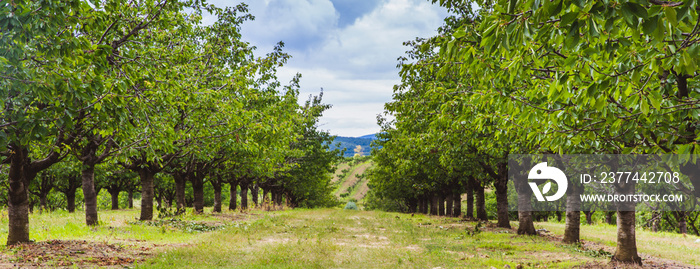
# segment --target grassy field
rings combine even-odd
[[[584,268],[613,267],[607,263],[615,238],[615,227],[606,225],[582,226],[582,237],[586,243],[580,246],[563,245],[558,241],[564,228],[562,223],[537,223],[536,227],[551,231],[548,236],[516,236],[513,230],[492,228],[490,224],[463,222],[458,219],[369,211],[358,211],[335,209],[321,209],[309,210],[297,209],[287,211],[186,215],[176,220],[165,219],[148,223],[134,222],[138,210],[100,211],[103,224],[95,228],[85,227],[81,212],[74,214],[59,212],[31,216],[31,237],[38,243],[13,247],[3,247],[0,259],[0,267],[85,267],[106,266],[116,268],[130,267],[145,268],[221,268],[466,268],[570,268],[576,266]],[[698,244],[694,242],[697,237],[638,231],[640,252],[647,266],[686,268],[700,266]],[[0,237],[6,238],[7,216],[0,219]]]

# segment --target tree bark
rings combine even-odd
[[[579,198],[579,194],[581,193],[581,187],[573,182],[569,182],[569,186],[567,192],[568,194],[566,198],[566,219],[564,235],[562,242],[565,243],[572,244],[580,242],[580,216],[581,202]]]
[[[128,208],[131,209],[133,208],[133,189],[130,189],[127,191],[128,195]]]
[[[422,214],[428,214],[429,203],[427,198],[424,196],[419,197],[420,201],[419,208],[420,206],[419,212]]]
[[[111,199],[111,210],[118,210],[119,208],[119,189],[113,188],[111,188],[107,191],[110,193]]]
[[[237,184],[231,183],[230,184],[230,193],[229,210],[233,211],[237,209]]]
[[[685,211],[675,211],[673,213],[676,218],[678,222],[679,233],[682,234],[686,234],[687,232],[687,220],[686,215],[687,215]]]
[[[617,248],[615,253],[612,258],[612,260],[626,263],[631,263],[640,265],[643,263],[637,253],[635,229],[636,220],[635,217],[635,211],[617,211],[617,225],[618,229],[617,236]]]
[[[39,161],[31,162],[28,154],[28,150],[11,142],[8,146],[12,154],[8,157],[10,165],[8,173],[8,232],[7,245],[12,245],[29,241],[29,194],[28,189],[31,181],[35,179],[37,173],[49,167],[60,160],[57,152],[52,152],[44,159]]]
[[[242,183],[240,184],[241,190],[241,194],[240,192],[241,200],[241,209],[244,210],[248,209],[248,193],[249,187],[248,183]]]
[[[454,205],[453,212],[453,217],[460,217],[462,214],[462,207],[461,194],[453,194],[453,201]]]
[[[432,197],[432,199],[430,205],[430,215],[438,215],[439,205],[438,207],[439,202],[439,198],[437,194],[433,194]]]
[[[586,221],[588,225],[592,225],[593,224],[592,217],[595,211],[584,211],[584,213],[586,217]]]
[[[536,231],[534,227],[532,209],[531,199],[532,193],[528,184],[526,180],[514,180],[514,185],[517,192],[518,208],[518,216],[519,224],[517,234],[522,235],[537,235]]]
[[[221,181],[218,179],[213,179],[210,181],[214,190],[214,201],[213,212],[222,212],[222,201],[221,196],[222,188]]]
[[[484,186],[479,183],[481,182],[477,182],[474,186],[476,201],[476,209],[477,219],[481,221],[487,221],[488,217],[485,206],[485,199]]]
[[[186,180],[184,175],[180,173],[174,173],[173,176],[175,182],[176,200],[176,214],[180,214],[184,213],[186,209],[185,198],[185,194]]]
[[[508,205],[507,188],[508,178],[507,163],[502,162],[497,164],[498,171],[498,175],[495,179],[495,188],[497,203],[497,214],[498,218],[497,227],[504,228],[511,228],[508,213]]]
[[[517,234],[522,235],[535,235],[537,234],[534,226],[532,214],[532,206],[530,200],[532,193],[521,190],[518,194],[518,214],[519,224]]]
[[[28,192],[29,182],[35,178],[27,178],[24,169],[28,168],[24,163],[25,159],[21,156],[17,157],[13,156],[11,161],[10,170],[8,176],[9,185],[8,194],[8,207],[9,229],[7,241],[7,245],[12,245],[24,242],[29,242],[29,199]],[[20,154],[18,151],[14,154]],[[33,173],[35,177],[37,173]]]
[[[194,175],[196,176],[191,177],[191,181],[193,190],[194,200],[193,202],[194,212],[198,214],[203,213],[204,201],[204,184],[202,176],[198,175]]]
[[[445,201],[445,206],[446,212],[445,210],[445,215],[451,217],[454,215],[454,198],[453,200],[454,195],[451,193],[447,195]]]
[[[445,195],[441,194],[439,194],[438,197],[438,216],[445,216]]]
[[[415,198],[409,198],[408,201],[408,209],[409,207],[408,213],[415,213],[418,205],[418,200]]]
[[[86,166],[84,163],[84,168],[82,172],[82,186],[84,198],[85,211],[86,221],[86,225],[90,226],[94,226],[98,225],[97,198],[97,194],[95,190],[94,177],[94,165],[87,164]]]
[[[614,211],[608,211],[610,212],[606,212],[605,219],[606,223],[610,225],[615,225],[616,223],[615,219],[613,217],[615,213]]]
[[[74,213],[75,211],[75,200],[76,196],[75,191],[74,189],[72,192],[70,191],[66,193],[65,192],[67,203],[67,209],[69,213]]]
[[[467,206],[466,217],[469,218],[474,218],[474,190],[476,182],[475,183],[475,178],[470,176],[468,179],[466,192],[467,196]]]
[[[254,205],[254,207],[257,207],[259,203],[258,198],[259,192],[259,188],[256,183],[255,185],[254,183],[253,187],[250,188],[252,199],[252,201]]]
[[[43,191],[40,195],[40,206],[39,208],[41,213],[46,212],[48,208],[47,197],[47,193],[43,193]]]
[[[641,259],[638,255],[636,244],[636,234],[635,229],[636,223],[635,212],[635,202],[620,202],[616,203],[617,211],[617,247],[615,253],[612,258],[613,261],[642,265]],[[614,184],[615,192],[618,194],[627,195],[635,193],[635,182],[623,182],[625,181]],[[612,166],[614,172],[616,167]]]
[[[154,177],[155,173],[151,172],[148,168],[143,168],[138,170],[139,175],[141,183],[141,204],[140,221],[147,221],[153,219],[153,207],[154,185]],[[129,199],[130,201],[133,199]]]

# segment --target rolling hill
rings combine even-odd
[[[330,146],[330,150],[339,149],[341,150],[345,149],[343,157],[354,157],[355,153],[354,149],[359,145],[362,150],[360,154],[363,156],[367,156],[371,154],[371,142],[376,139],[376,134],[371,134],[359,137],[349,137],[337,136],[334,141]]]

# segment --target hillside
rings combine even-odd
[[[371,142],[376,139],[376,135],[374,134],[357,137],[349,137],[337,136],[334,141],[330,146],[330,150],[339,149],[345,149],[344,157],[354,157],[355,153],[354,149],[359,145],[362,150],[360,154],[363,156],[369,156],[371,153]]]
[[[332,180],[336,187],[334,193],[341,201],[346,202],[353,199],[360,203],[367,193],[369,189],[367,180],[364,176],[365,171],[372,166],[373,162],[366,157],[364,158],[355,158],[344,161],[338,164],[338,168]]]

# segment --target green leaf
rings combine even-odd
[[[595,104],[594,105],[595,109],[600,110],[604,108],[606,104],[606,101],[604,97],[600,96],[595,100]]]
[[[658,18],[654,17],[653,18],[649,18],[644,21],[643,26],[642,24],[644,34],[650,35],[651,34],[652,34],[657,27],[658,23]]]
[[[641,111],[644,115],[648,115],[649,111],[649,105],[645,98],[641,98],[640,101],[640,107]]]
[[[644,19],[648,18],[648,15],[646,9],[640,5],[636,3],[632,2],[629,2],[625,3],[625,5],[630,12],[636,16]]]
[[[672,7],[665,7],[664,11],[667,19],[673,26],[677,26],[678,22],[677,21],[677,15],[676,10]]]
[[[466,31],[464,29],[460,29],[456,31],[453,35],[454,38],[458,39],[465,36],[466,35]]]
[[[647,96],[649,99],[649,101],[654,108],[655,109],[657,110],[661,108],[660,107],[662,99],[661,93],[657,91],[653,91],[649,94],[652,96]]]

